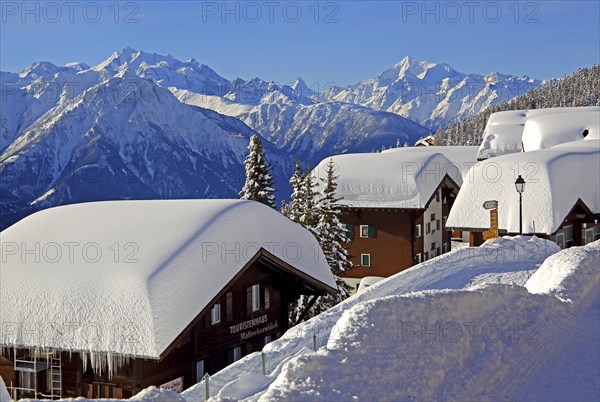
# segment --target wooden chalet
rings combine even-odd
[[[267,207],[250,201],[200,200],[126,201],[82,204],[40,211],[2,232],[3,257],[0,310],[2,315],[0,374],[14,398],[48,398],[84,396],[90,398],[128,398],[150,385],[181,391],[198,382],[207,373],[214,373],[281,336],[288,329],[288,305],[302,294],[316,297],[335,291],[335,282],[320,250],[314,251],[314,238],[304,229]],[[93,265],[51,266],[43,255],[37,264],[12,247],[16,244],[41,241],[52,233],[51,227],[62,224],[70,228],[58,232],[51,240],[59,245],[74,234],[80,242],[112,235],[111,242],[135,239],[139,251],[136,264],[115,264],[114,255]],[[45,288],[31,288],[36,294],[15,293],[23,276],[56,268],[63,276]],[[105,325],[95,327],[94,340],[85,334],[85,321],[98,322],[102,315],[109,317],[103,323],[113,322],[113,327],[105,331]],[[122,281],[121,270],[126,270],[133,296],[127,297],[128,284],[114,285],[114,295],[105,295],[113,289],[103,285]],[[41,338],[27,329],[39,324],[55,336]],[[92,284],[96,280],[101,290],[79,285],[81,272]],[[148,297],[134,295],[138,286],[145,286],[140,294]],[[67,303],[77,303],[76,309],[66,308]],[[158,220],[155,224],[148,225],[146,220]],[[95,304],[94,298],[106,298]],[[41,304],[45,299],[57,301]],[[173,227],[160,227],[169,222]],[[65,336],[65,328],[72,331]],[[106,307],[105,312],[95,310]]]

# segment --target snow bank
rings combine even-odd
[[[548,148],[561,143],[584,139],[588,140],[600,138],[600,106],[590,107],[573,107],[507,111],[493,113],[488,120],[477,156],[478,161],[501,155],[523,151],[530,151]],[[588,131],[587,137],[583,136],[584,129]]]
[[[524,372],[534,342],[550,342],[555,347],[553,329],[561,330],[569,321],[552,322],[552,329],[546,326],[554,315],[551,311],[559,305],[558,300],[548,296],[531,297],[523,287],[504,285],[492,285],[474,290],[423,292],[407,295],[382,298],[359,304],[346,311],[337,323],[337,331],[330,338],[326,348],[315,354],[300,357],[290,362],[261,399],[266,400],[303,400],[322,401],[345,400],[481,400],[506,398],[511,390],[497,387],[507,375]],[[523,353],[509,353],[513,350]]]
[[[555,296],[561,300],[570,303],[579,308],[583,308],[597,302],[600,295],[600,272],[599,268],[600,256],[600,239],[583,247],[573,247],[549,257],[531,277],[525,285],[529,292],[536,294],[549,294]]]
[[[550,257],[527,283],[527,287],[500,284],[476,286],[461,290],[435,290],[378,298],[359,303],[344,311],[329,339],[326,347],[313,354],[301,356],[290,361],[260,400],[309,400],[313,401],[362,400],[598,400],[600,388],[600,345],[598,331],[600,241],[584,247],[562,251]],[[555,295],[566,297],[581,310],[575,311]],[[580,304],[587,294],[592,297],[593,303]],[[535,287],[543,291],[538,294],[528,293]],[[494,244],[502,248],[503,241]]]
[[[424,208],[438,186],[447,174],[458,186],[462,184],[463,176],[475,162],[476,147],[414,147],[410,148],[400,148],[380,153],[353,154],[337,155],[323,160],[312,173],[319,178],[325,177],[327,164],[331,158],[337,167],[338,183],[337,196],[342,197],[341,204],[354,207],[418,208]]]
[[[499,228],[513,234],[519,231],[519,197],[514,185],[517,175],[521,174],[526,182],[523,198],[523,232],[528,233],[539,233],[552,234],[557,230],[580,198],[593,213],[600,213],[600,188],[596,172],[600,170],[600,147],[588,146],[579,147],[572,145],[535,151],[504,155],[483,161],[473,166],[462,186],[447,220],[447,226],[452,228],[475,229],[489,229],[489,212],[483,208],[483,203],[488,200],[497,200],[499,207]]]
[[[211,300],[243,267],[261,247],[325,285],[335,288],[335,282],[315,239],[310,233],[272,209],[255,202],[234,200],[162,200],[158,201],[118,201],[78,204],[54,208],[35,213],[0,233],[1,249],[0,315],[4,324],[0,339],[0,345],[100,353],[95,365],[100,366],[115,355],[157,358]]]
[[[268,377],[273,381],[286,369],[288,362],[305,355],[312,355],[311,350],[315,341],[318,348],[326,347],[331,336],[338,331],[337,323],[344,312],[361,303],[390,296],[402,295],[425,290],[461,289],[493,283],[512,284],[524,284],[531,273],[549,256],[561,250],[556,244],[550,241],[528,236],[490,240],[480,247],[467,247],[447,253],[406,270],[373,285],[320,315],[287,331],[281,338],[266,345],[263,351],[265,358]],[[243,375],[247,372],[260,372],[260,354],[254,353],[229,366],[211,377],[210,382],[211,395],[228,396],[219,392],[222,388],[234,386],[238,381],[248,381]],[[186,390],[183,394],[188,400],[204,400],[204,381]],[[264,390],[255,394],[247,393],[245,397],[255,400],[261,396]],[[342,372],[343,366],[338,366],[335,371]],[[257,388],[265,386],[261,384],[255,384]],[[348,376],[348,381],[352,382],[352,377]],[[309,395],[302,399],[312,399]]]

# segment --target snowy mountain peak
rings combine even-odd
[[[88,64],[81,62],[70,62],[65,65],[65,67],[74,69],[78,71],[83,71],[87,70],[91,68]]]
[[[304,80],[300,77],[298,77],[295,82],[291,85],[292,90],[293,88],[294,95],[298,96],[307,97],[311,97],[313,94],[312,90],[310,89]]]
[[[543,85],[544,81],[493,72],[485,76],[478,74],[465,74],[456,70],[447,64],[418,60],[407,56],[391,68],[383,72],[374,78],[365,80],[345,88],[332,88],[324,93],[324,99],[352,103],[378,110],[391,112],[436,129],[441,124],[445,124],[455,119],[461,119],[475,114],[491,106],[523,94],[529,90]]]
[[[55,74],[61,70],[61,68],[50,62],[44,61],[39,62],[35,62],[33,63],[20,73],[19,72],[19,77],[24,78],[37,78],[46,75],[51,75]]]

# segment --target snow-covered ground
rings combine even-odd
[[[213,400],[323,400],[599,400],[600,393],[600,241],[561,251],[555,243],[534,237],[497,238],[477,248],[461,248],[418,265],[373,285],[330,310],[289,330],[283,337],[267,345],[263,350],[266,376],[261,374],[261,354],[250,354],[210,378],[209,387]],[[187,401],[204,401],[205,382],[201,382],[181,394]],[[319,351],[313,352],[314,341]]]

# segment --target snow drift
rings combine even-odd
[[[574,304],[598,312],[599,306],[600,276],[597,269],[600,259],[600,241],[587,246],[562,251],[547,260],[524,286],[498,284],[472,287],[464,290],[425,291],[376,299],[358,304],[344,312],[324,349],[317,353],[298,357],[286,365],[277,379],[262,396],[261,400],[309,400],[317,401],[346,400],[524,400],[523,394],[541,400],[595,400],[599,397],[600,374],[598,370],[599,354],[598,333],[588,320],[583,323],[567,304],[553,295],[579,295],[570,299]],[[549,370],[549,366],[559,370],[556,377],[565,376],[574,380],[565,388],[558,390],[548,384],[554,377],[547,378],[544,384],[532,382],[531,378]],[[564,345],[588,345],[588,362],[580,362],[577,355],[565,353]],[[538,294],[529,293],[527,289],[538,289]],[[569,370],[578,371],[574,376]]]

